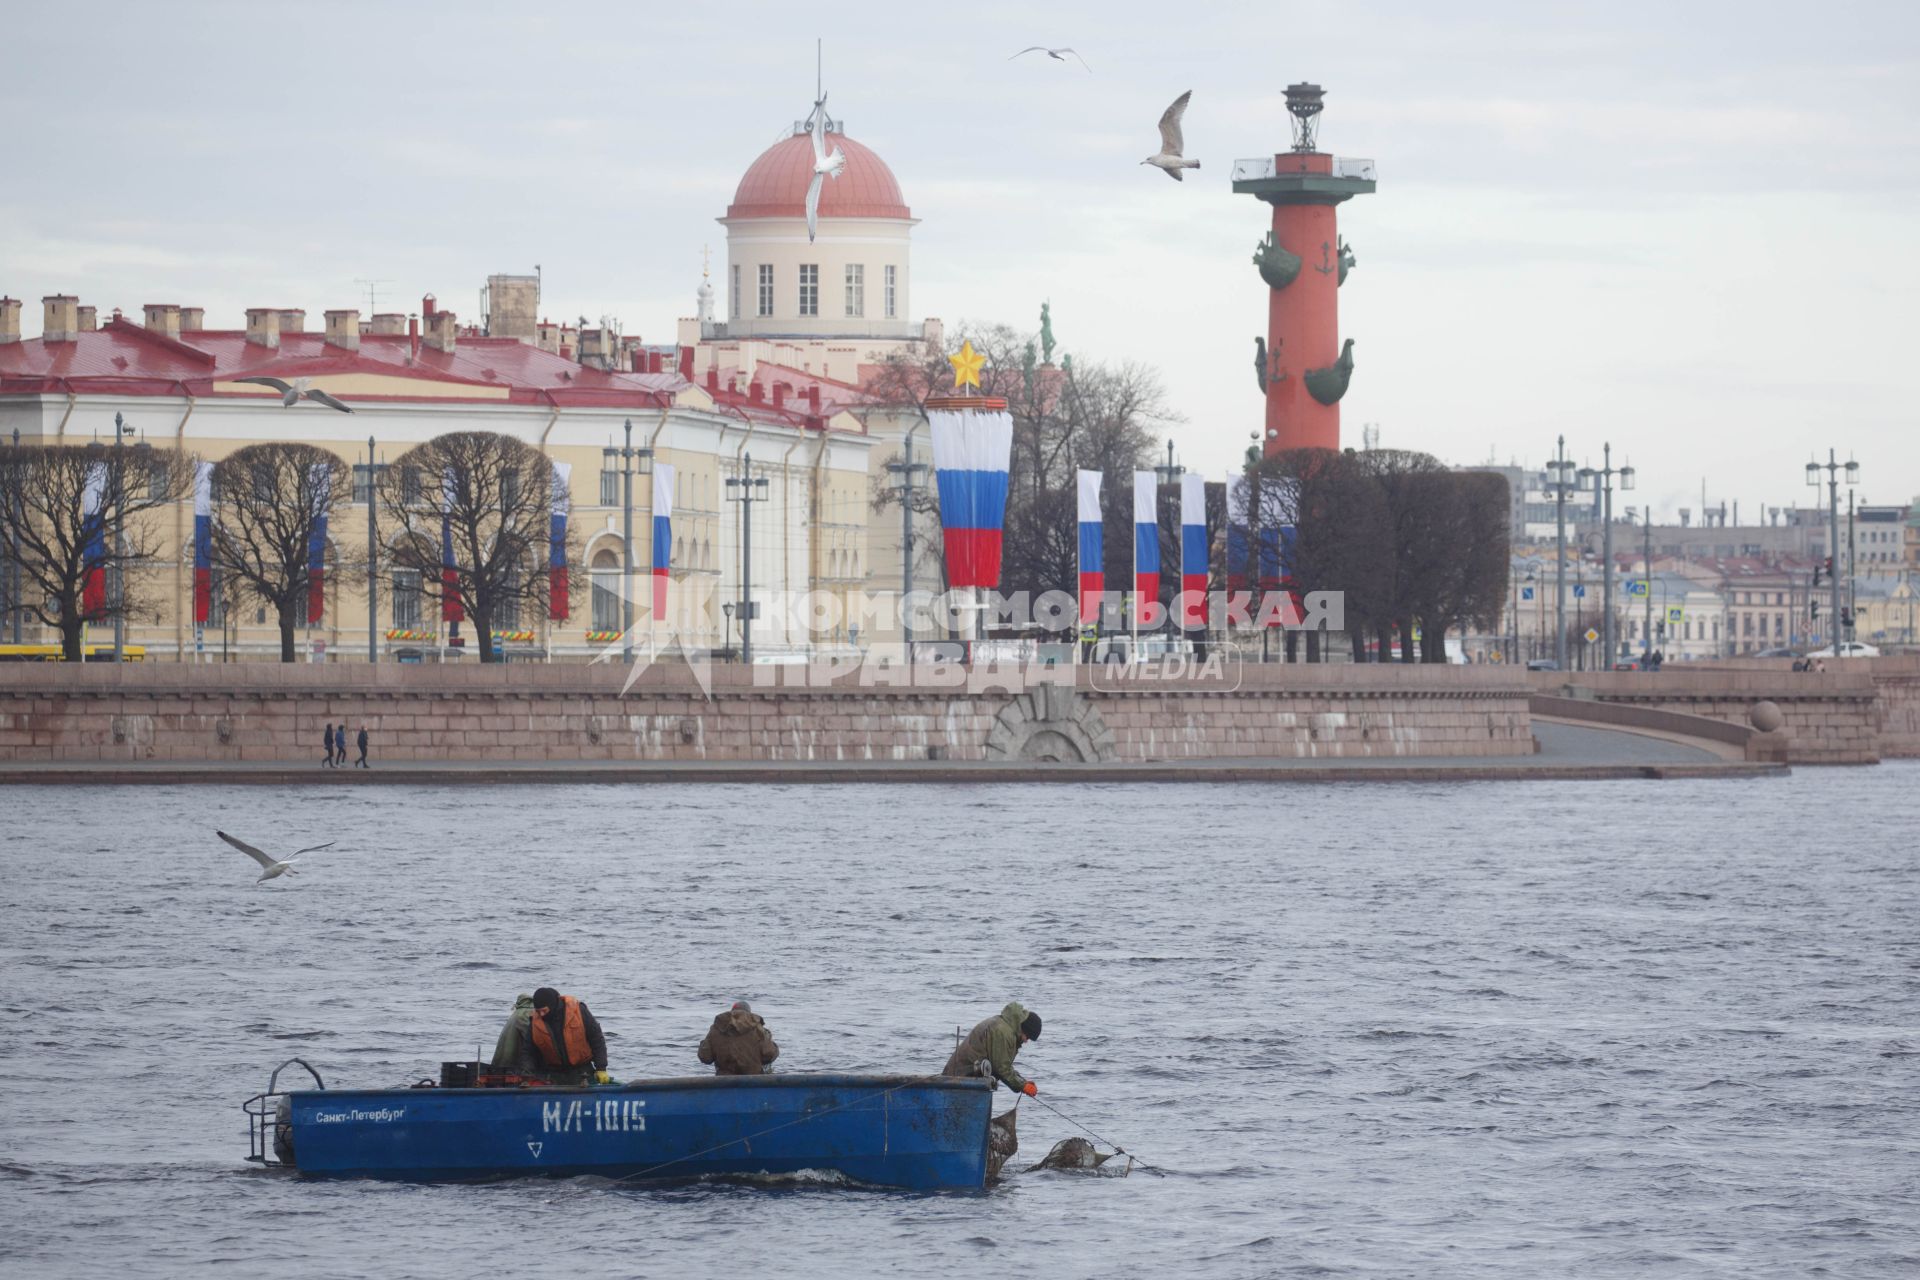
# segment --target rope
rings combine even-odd
[[[1034,1104],[1045,1107],[1098,1142],[1113,1148],[1116,1153],[1128,1156],[1130,1168],[1136,1166],[1157,1173],[1164,1173],[1164,1171],[1141,1160],[1117,1144],[1106,1139],[1071,1117],[1059,1108],[1043,1100],[1036,1095],[1027,1099]]]
[[[678,1157],[611,1180],[608,1186],[647,1176],[660,1170],[719,1151],[731,1146],[750,1142],[768,1134],[817,1119],[874,1099],[886,1097],[901,1089],[918,1085],[921,1081],[909,1081],[878,1092],[862,1096],[823,1110],[785,1122]],[[579,1187],[571,1194],[582,1194],[608,1187]]]

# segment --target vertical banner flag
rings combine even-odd
[[[310,498],[312,505],[312,519],[310,523],[308,549],[308,594],[307,623],[321,622],[324,612],[324,569],[331,481],[331,468],[328,463],[313,464],[309,470]]]
[[[194,563],[193,596],[194,622],[202,626],[209,621],[211,597],[211,500],[214,463],[201,461],[195,463],[194,512]]]
[[[82,587],[82,617],[92,617],[102,612],[106,604],[105,581],[105,564],[106,556],[104,504],[108,478],[107,463],[97,462],[89,466],[83,486],[82,501],[83,580]]]
[[[1084,624],[1097,622],[1100,614],[1100,598],[1104,590],[1103,529],[1101,491],[1102,472],[1079,469],[1076,473],[1078,496],[1079,623]]]
[[[1134,616],[1136,624],[1146,624],[1149,604],[1157,600],[1159,592],[1160,546],[1157,506],[1157,480],[1153,471],[1134,471],[1133,476],[1134,506],[1134,581],[1135,603]]]
[[[441,616],[442,622],[457,623],[465,619],[458,593],[458,574],[454,551],[451,516],[455,498],[455,476],[451,468],[443,473],[442,491],[443,509],[442,532],[442,585]]]
[[[1012,437],[1012,417],[1007,411],[929,409],[949,585],[954,588],[994,588],[999,585],[1002,554],[1002,541]]]
[[[1181,604],[1179,619],[1182,629],[1189,629],[1204,626],[1207,617],[1205,596],[1209,577],[1209,551],[1206,525],[1204,476],[1196,471],[1181,475]]]
[[[567,526],[570,513],[570,463],[555,461],[552,466],[550,513],[549,586],[549,618],[555,622],[569,619],[569,574],[566,552]]]
[[[652,616],[656,624],[665,616],[670,573],[671,523],[675,482],[675,471],[672,465],[656,463],[653,468],[652,495]]]

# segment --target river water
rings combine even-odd
[[[1288,785],[732,786],[437,788],[6,788],[0,791],[0,965],[11,1034],[0,1038],[0,1262],[13,1275],[449,1276],[501,1269],[524,1275],[1506,1276],[1920,1274],[1920,879],[1911,808],[1920,766],[1892,765],[1745,781]],[[685,1074],[712,1014],[742,995],[769,1018],[788,1070],[935,1071],[954,1032],[1017,998],[1043,1014],[1046,1030],[1019,1058],[1047,1100],[1165,1171],[1114,1179],[1030,1173],[982,1196],[910,1196],[831,1186],[633,1188],[586,1180],[461,1187],[307,1183],[247,1166],[241,1102],[296,1053],[341,1085],[400,1085],[491,1043],[514,995],[547,981],[588,1001],[607,1028],[616,1076]],[[218,826],[276,851],[336,839],[300,876],[255,886],[253,864],[212,838]],[[1027,1103],[1018,1165],[1074,1130]]]

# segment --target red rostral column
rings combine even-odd
[[[1336,205],[1356,195],[1375,191],[1374,162],[1334,156],[1318,151],[1315,137],[1324,91],[1318,84],[1289,85],[1285,94],[1294,138],[1292,150],[1272,157],[1234,162],[1233,191],[1253,195],[1273,206],[1272,231],[1256,248],[1253,260],[1269,290],[1269,329],[1264,341],[1257,339],[1256,365],[1265,405],[1264,453],[1303,447],[1339,449],[1339,402],[1351,380],[1353,341],[1340,342],[1337,313],[1338,292],[1355,260],[1337,230]]]

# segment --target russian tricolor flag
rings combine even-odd
[[[1082,625],[1099,621],[1100,598],[1104,590],[1101,490],[1102,472],[1079,469],[1076,473],[1078,496],[1079,621]]]
[[[569,574],[566,551],[567,526],[570,513],[570,463],[554,461],[552,467],[550,513],[549,586],[549,618],[555,621],[564,621],[570,616],[569,601]]]
[[[104,503],[108,477],[107,463],[97,462],[88,467],[82,495],[82,532],[83,548],[82,617],[92,617],[104,612],[106,601],[104,565],[106,557]]]
[[[1137,625],[1147,625],[1149,605],[1157,602],[1159,592],[1160,544],[1157,504],[1157,478],[1153,471],[1135,471],[1133,475],[1134,505],[1134,567],[1135,619]]]
[[[215,463],[200,461],[195,463],[194,514],[194,578],[193,582],[194,622],[202,626],[210,620],[211,584],[211,518],[212,483]]]
[[[465,619],[458,591],[458,573],[454,550],[451,515],[454,504],[456,479],[452,469],[447,469],[443,475],[442,570],[441,618],[446,623],[459,623]]]
[[[313,514],[309,529],[308,552],[308,596],[307,621],[312,624],[321,621],[324,613],[324,569],[331,482],[330,464],[318,463],[309,468],[309,497]]]
[[[1209,574],[1209,554],[1205,510],[1205,479],[1201,473],[1189,472],[1181,475],[1181,591],[1180,624],[1183,629],[1202,627],[1206,621],[1206,596]]]
[[[1012,438],[1012,419],[1009,412],[932,409],[928,414],[932,436],[949,586],[955,588],[995,588],[1000,580],[1003,529]]]
[[[675,471],[673,465],[657,463],[653,466],[652,493],[652,612],[655,623],[665,617],[671,558],[671,519],[674,499]]]

